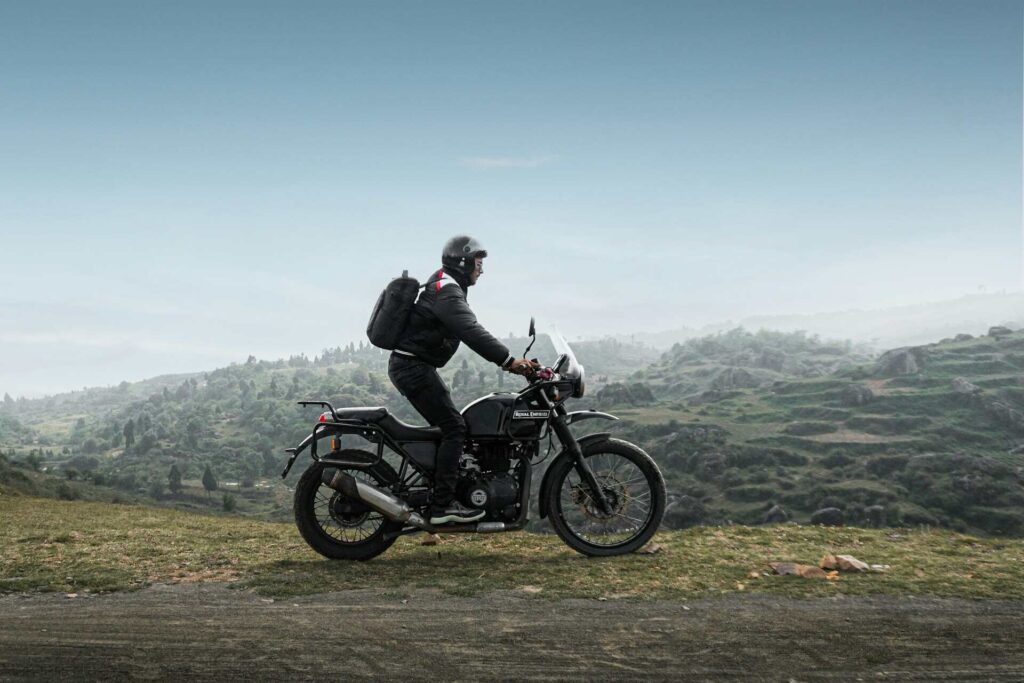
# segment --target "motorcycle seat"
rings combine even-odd
[[[351,408],[342,408],[335,411],[339,419],[344,420],[360,420],[373,423],[377,423],[382,418],[388,414],[388,409],[385,407],[355,407]]]
[[[379,425],[386,432],[397,441],[437,441],[441,439],[441,428],[431,426],[421,427],[408,424],[394,417],[386,407],[357,407],[353,408],[342,408],[335,411],[340,420],[359,420]]]

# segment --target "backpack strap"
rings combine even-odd
[[[458,285],[457,281],[452,277],[441,269],[438,274],[440,278],[435,282],[436,287],[435,291],[439,291],[445,286],[452,284]]]

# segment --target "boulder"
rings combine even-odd
[[[991,401],[985,405],[986,411],[991,415],[1011,428],[1020,431],[1024,431],[1024,413],[1001,401]]]
[[[828,507],[817,510],[813,513],[810,520],[811,524],[827,526],[842,526],[844,523],[844,514],[839,508],[833,507]]]
[[[981,388],[973,384],[967,380],[961,377],[957,377],[952,382],[952,387],[955,392],[962,394],[972,395],[981,393]]]
[[[887,520],[885,507],[880,505],[873,505],[865,508],[865,513],[867,520],[868,526],[872,528],[881,528],[887,526]]]
[[[771,507],[759,520],[759,524],[770,524],[783,523],[789,520],[789,516],[782,507],[776,504]]]
[[[971,340],[975,337],[972,335],[964,333],[960,333],[962,334],[957,334],[954,338],[953,342],[962,342]]]
[[[843,571],[854,571],[861,572],[870,570],[868,564],[850,555],[826,555],[819,561],[819,567],[824,570],[832,570],[837,569]]]
[[[888,351],[877,359],[873,373],[875,376],[886,377],[893,377],[918,373],[926,361],[926,351],[920,347],[904,347]]]
[[[989,328],[987,335],[993,337],[997,337],[1009,335],[1013,333],[1013,330],[1007,327],[1003,326],[993,326]]]
[[[761,382],[756,376],[749,371],[743,368],[731,367],[725,367],[714,378],[711,382],[710,388],[714,390],[725,390],[743,388],[751,388],[759,386]]]
[[[866,386],[858,384],[852,384],[845,387],[840,394],[840,403],[845,406],[860,406],[869,403],[874,399],[874,395],[870,388]]]

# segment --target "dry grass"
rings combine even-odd
[[[199,515],[165,509],[2,496],[0,500],[0,592],[33,591],[111,591],[138,588],[154,582],[222,581],[273,595],[302,594],[371,587],[397,589],[432,587],[456,594],[472,594],[493,589],[525,589],[549,597],[676,599],[745,591],[809,597],[879,593],[987,598],[1024,598],[1024,541],[981,539],[943,531],[802,527],[793,526],[704,528],[658,534],[661,552],[603,559],[586,558],[570,550],[554,535],[516,533],[483,536],[447,535],[440,546],[420,546],[421,536],[404,537],[378,559],[363,563],[332,562],[319,557],[304,544],[293,525],[258,522],[236,517]],[[892,565],[886,574],[843,574],[836,582],[766,575],[766,562],[781,560],[814,564],[826,553],[851,554],[867,562]]]

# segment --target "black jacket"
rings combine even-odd
[[[479,324],[467,301],[468,280],[459,273],[450,273],[440,269],[434,272],[419,295],[414,307],[402,339],[396,347],[397,351],[411,354],[436,367],[442,367],[451,359],[461,342],[465,342],[471,349],[486,359],[500,366],[508,366],[514,360],[508,348]]]

